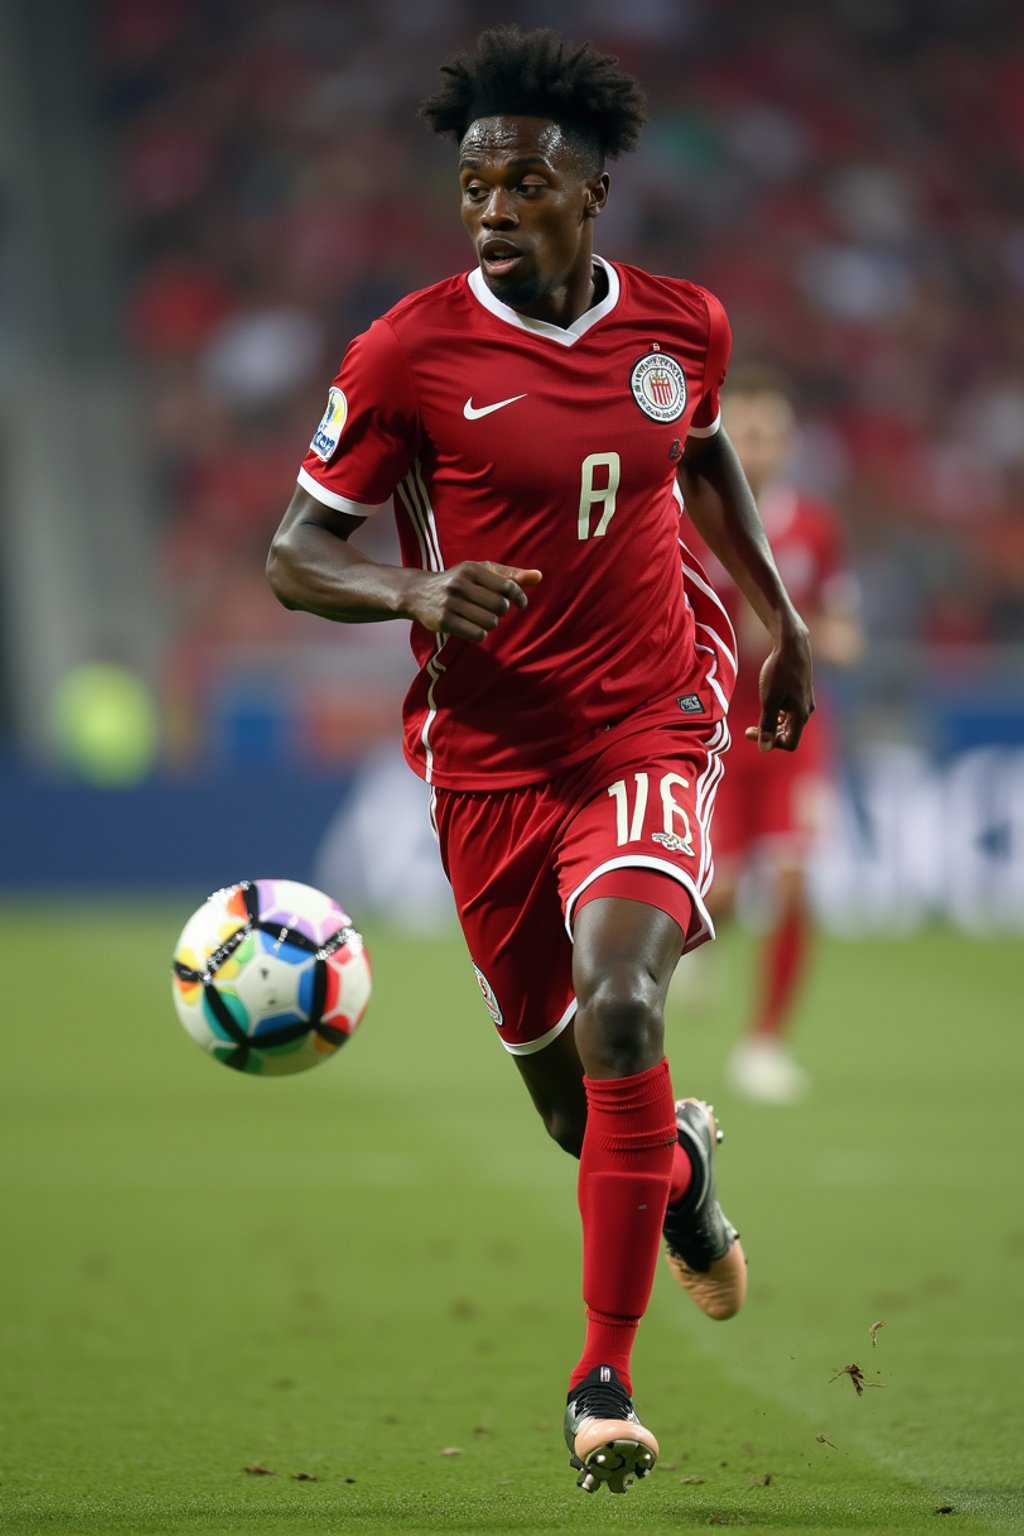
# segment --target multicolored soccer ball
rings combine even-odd
[[[343,909],[325,893],[297,881],[250,880],[216,891],[188,920],[174,949],[173,994],[178,1016],[191,1037],[217,1060],[236,1070],[266,1076],[286,1075],[305,1070],[333,1057],[361,1022],[371,994],[371,965],[362,938]]]

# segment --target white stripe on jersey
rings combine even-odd
[[[428,543],[435,561],[434,569],[440,571],[444,569],[444,562],[441,555],[435,517],[426,487],[422,477],[420,460],[416,458],[409,473],[420,496],[420,504],[424,508]]]
[[[720,618],[729,638],[729,644],[724,643],[720,636],[716,637],[733,669],[737,669],[737,643],[734,629],[726,609],[718,595],[696,566],[695,558],[680,537],[681,562],[687,582],[705,595],[715,606],[718,611],[714,616],[717,623]]]
[[[686,561],[688,557],[692,563],[693,557],[680,538],[681,561],[684,578],[684,599],[694,618],[694,650],[707,657],[705,681],[714,693],[723,711],[728,714],[730,698],[736,681],[738,666],[735,635],[730,620],[720,600],[697,569]],[[708,620],[723,621],[731,646]],[[696,603],[691,599],[691,593],[699,594]],[[720,665],[724,672],[723,680],[719,680]],[[698,632],[704,635],[706,644],[698,638]]]
[[[428,711],[421,732],[420,738],[425,754],[425,783],[432,785],[433,752],[429,740],[430,730],[437,713],[437,708],[434,697],[436,685],[447,668],[438,660],[449,637],[438,634],[435,638],[435,653],[427,663],[427,671],[431,679],[427,692]]]
[[[407,480],[403,480],[396,488],[396,497],[400,500],[406,511],[408,518],[416,537],[419,548],[421,568],[426,569],[432,569],[422,527],[417,515],[414,503],[409,492]]]
[[[696,651],[704,653],[711,658],[708,670],[705,676],[705,680],[710,688],[714,691],[720,705],[726,714],[729,709],[729,699],[718,682],[716,675],[719,653],[715,646],[702,645],[695,638],[694,645]],[[695,620],[695,629],[705,630],[716,640],[720,639],[707,625],[699,623]]]
[[[437,572],[444,570],[434,514],[417,459],[398,486],[396,493],[406,510],[418,543],[423,568]],[[437,714],[435,688],[446,668],[439,658],[449,637],[440,634],[434,636],[435,651],[425,666],[430,679],[427,691],[427,712],[420,735],[425,757],[425,781],[432,786],[433,753],[430,743],[430,731]]]
[[[738,668],[738,648],[735,633],[726,608],[704,574],[703,569],[680,535],[678,539],[686,602],[694,617],[696,650],[709,658],[706,680],[725,712],[735,684]],[[673,494],[681,513],[685,510],[681,489],[676,480],[673,485]],[[705,644],[696,638],[698,631],[703,635]]]
[[[419,462],[417,459],[395,490],[406,510],[420,549],[422,568],[439,572],[444,569],[440,552],[435,519],[426,489],[420,473]]]
[[[738,670],[738,658],[719,632],[707,623],[696,619],[695,613],[695,627],[705,631],[715,651],[730,664],[734,672]],[[689,574],[684,564],[684,574]]]

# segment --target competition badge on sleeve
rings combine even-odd
[[[310,449],[325,463],[329,461],[337,449],[340,437],[348,412],[346,397],[340,388],[333,386],[330,390],[326,409],[310,443]]]

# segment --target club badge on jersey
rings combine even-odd
[[[325,464],[329,461],[337,449],[340,438],[348,413],[347,401],[344,392],[335,385],[329,391],[327,407],[310,443],[310,448]]]
[[[686,379],[683,369],[675,359],[657,350],[652,350],[639,359],[633,367],[630,378],[631,389],[637,404],[646,415],[657,422],[667,423],[679,419],[685,411],[687,399]]]

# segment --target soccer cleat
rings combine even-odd
[[[746,1259],[736,1230],[724,1215],[716,1198],[713,1156],[716,1143],[722,1139],[710,1106],[697,1099],[680,1099],[676,1104],[677,1139],[690,1159],[693,1172],[691,1184],[683,1198],[667,1207],[663,1231],[667,1246],[666,1259],[677,1280],[706,1315],[718,1321],[734,1317],[744,1302],[747,1282]]]
[[[809,1094],[810,1076],[793,1058],[785,1048],[773,1039],[750,1038],[739,1042],[729,1057],[727,1071],[730,1084],[741,1096],[752,1102],[788,1106],[801,1102]]]
[[[568,1395],[564,1423],[565,1440],[570,1452],[570,1465],[579,1472],[576,1484],[586,1492],[594,1492],[604,1483],[612,1493],[624,1493],[635,1478],[644,1478],[655,1465],[659,1450],[657,1439],[638,1419],[629,1395],[611,1367],[602,1365],[594,1368]]]

